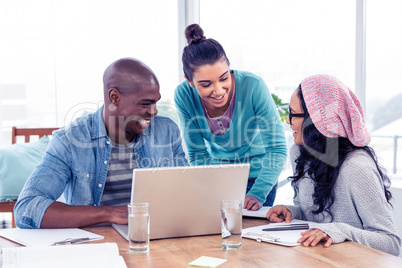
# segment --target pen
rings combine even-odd
[[[292,230],[296,230],[309,229],[309,227],[308,223],[302,223],[300,224],[292,224],[280,226],[274,227],[270,227],[262,229],[264,231],[277,231]]]
[[[58,245],[62,245],[78,243],[93,240],[88,237],[83,237],[85,238],[78,238],[74,239],[70,238],[60,241],[55,242],[51,245],[54,246]]]

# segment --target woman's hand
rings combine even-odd
[[[286,223],[290,223],[292,215],[292,213],[284,206],[280,205],[272,207],[268,212],[267,211],[266,217],[269,221],[274,223],[278,222],[282,222],[285,220]]]
[[[298,240],[298,243],[302,243],[303,246],[316,246],[320,241],[324,241],[325,242],[324,247],[328,247],[333,243],[333,239],[326,234],[326,233],[319,229],[310,229],[301,233],[302,237]]]
[[[249,195],[246,195],[245,198],[244,204],[244,208],[248,210],[253,210],[253,211],[257,210],[261,207],[261,203],[253,196]]]

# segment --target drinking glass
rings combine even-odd
[[[236,250],[242,247],[242,200],[221,200],[221,219],[222,241],[222,248],[228,250]]]
[[[132,253],[145,253],[149,251],[150,216],[149,215],[149,203],[129,203],[128,206],[128,225],[129,251]]]

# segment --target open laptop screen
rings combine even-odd
[[[220,233],[220,200],[225,199],[238,199],[244,201],[250,165],[248,164],[230,164],[226,165],[191,166],[183,167],[156,168],[142,169],[134,169],[133,174],[132,194],[131,199],[132,202],[145,202],[150,204],[150,238],[153,239],[214,234]]]

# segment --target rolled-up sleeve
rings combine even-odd
[[[14,210],[16,225],[20,228],[35,229],[40,227],[42,219],[48,207],[61,196],[67,184],[71,177],[71,170],[69,167],[69,163],[71,156],[71,154],[68,149],[56,135],[51,141],[42,162],[37,166],[26,182],[20,194]]]

